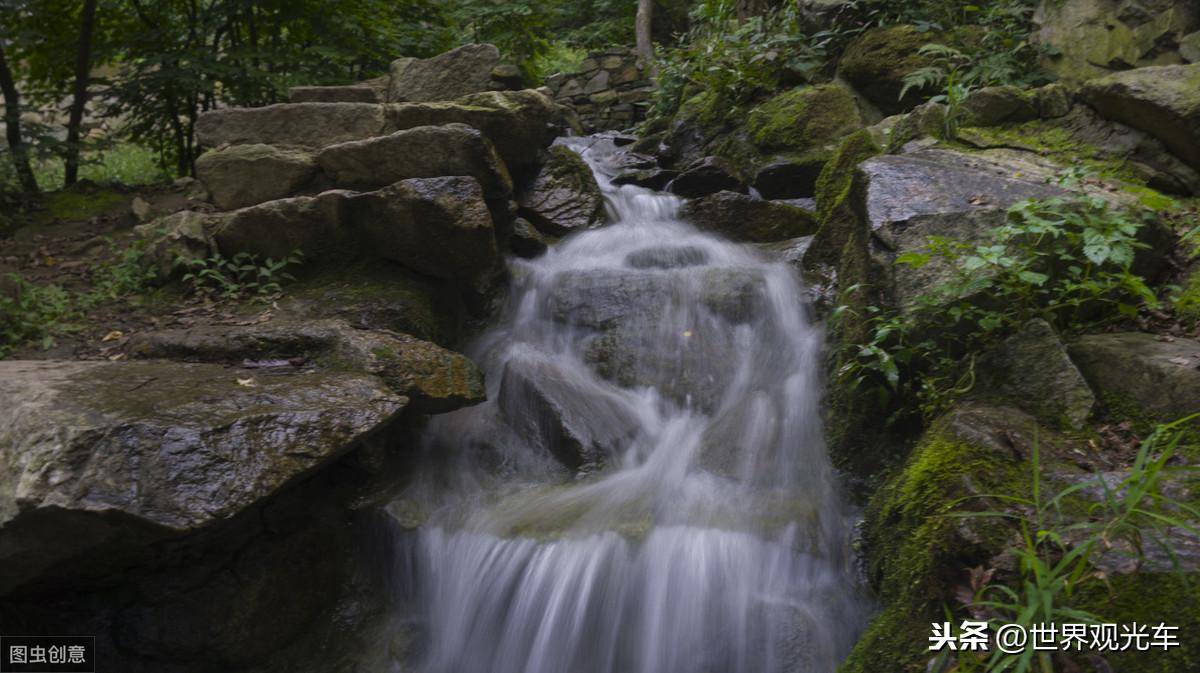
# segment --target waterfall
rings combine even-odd
[[[563,140],[591,165],[606,197],[610,225],[569,236],[538,259],[512,261],[513,287],[506,314],[469,352],[486,371],[489,402],[432,419],[424,435],[424,467],[390,509],[396,520],[421,519],[398,552],[397,573],[406,576],[398,601],[419,632],[413,666],[424,673],[832,673],[852,645],[867,615],[849,544],[852,517],[841,500],[823,443],[820,415],[821,332],[809,320],[795,271],[754,251],[699,231],[678,218],[676,197],[610,182],[626,155],[604,136]]]

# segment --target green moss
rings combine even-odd
[[[1129,184],[1129,190],[1152,203],[1163,204],[1172,200],[1145,186],[1145,177],[1132,166],[1125,156],[1107,156],[1105,149],[1089,143],[1079,138],[1059,119],[1052,119],[989,127],[972,127],[960,129],[959,138],[976,147],[1005,147],[1038,153],[1063,166],[1080,165],[1099,177],[1116,179]]]
[[[816,181],[815,194],[818,221],[820,226],[809,253],[813,259],[826,263],[836,263],[852,229],[861,226],[849,202],[854,179],[855,167],[867,159],[880,153],[880,149],[868,131],[861,130],[846,137],[828,160]]]
[[[975,509],[962,499],[982,494],[1023,495],[1025,490],[1022,465],[995,448],[971,444],[957,431],[955,416],[949,415],[936,421],[899,471],[874,495],[868,508],[866,537],[868,573],[884,605],[840,671],[846,673],[923,671],[929,654],[925,646],[929,622],[941,619],[946,606],[955,604],[951,591],[963,581],[965,570],[988,560],[1001,551],[1007,539],[1007,529],[990,522],[975,526],[970,520],[946,516],[954,512]]]
[[[933,64],[930,58],[919,53],[920,48],[927,43],[942,41],[938,36],[920,31],[913,25],[900,25],[884,28],[879,28],[866,32],[847,48],[839,64],[841,75],[856,86],[874,103],[886,112],[893,113],[899,112],[920,102],[920,95],[917,91],[908,93],[902,102],[899,97],[905,75],[926,66]]]
[[[68,221],[86,220],[111,211],[126,204],[131,199],[128,195],[115,190],[102,188],[94,190],[76,189],[63,190],[46,194],[44,202],[48,215],[53,219]]]
[[[817,150],[862,127],[862,120],[853,96],[844,85],[832,83],[815,86],[799,87],[775,96],[752,110],[747,119],[747,130],[754,143],[761,149],[768,152],[792,152],[804,154]]]
[[[1166,650],[1156,649],[1149,652],[1126,652],[1106,653],[1105,657],[1114,671],[1125,673],[1187,673],[1196,670],[1196,651],[1200,630],[1200,612],[1196,606],[1200,604],[1200,573],[1154,573],[1142,572],[1128,575],[1117,575],[1110,578],[1108,588],[1095,583],[1091,584],[1087,592],[1076,597],[1083,608],[1101,616],[1106,622],[1129,625],[1135,622],[1140,625],[1156,626],[1161,623],[1180,628],[1176,633],[1182,646]]]
[[[1178,201],[1151,188],[1135,184],[1130,184],[1123,187],[1125,191],[1136,196],[1141,204],[1146,207],[1156,211],[1173,210],[1179,207]]]

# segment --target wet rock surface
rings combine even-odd
[[[1200,63],[1195,64],[1141,68],[1111,75],[1087,82],[1081,90],[1080,96],[1104,116],[1144,131],[1161,140],[1174,154],[1194,168],[1200,169]]]
[[[97,577],[120,567],[121,561],[151,553],[149,543],[212,526],[277,493],[280,489],[350,450],[404,409],[409,401],[369,375],[328,372],[284,372],[278,375],[249,377],[218,365],[148,362],[121,363],[0,361],[5,414],[3,445],[7,461],[0,481],[3,581],[0,591],[5,593],[64,574]]]
[[[730,191],[721,192],[687,202],[681,210],[681,215],[701,229],[714,232],[738,241],[762,243],[784,240],[815,233],[817,226],[816,218],[809,211],[781,202],[766,201]]]
[[[548,160],[531,183],[518,198],[519,212],[543,233],[560,236],[569,232],[596,227],[604,222],[604,202],[595,178],[586,163],[574,152],[564,147],[554,147]]]

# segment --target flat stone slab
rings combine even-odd
[[[1162,422],[1169,422],[1200,411],[1200,341],[1181,338],[1166,342],[1155,335],[1136,332],[1087,335],[1068,345],[1069,355],[1104,403],[1131,407],[1126,411],[1132,411]]]
[[[384,107],[378,104],[341,102],[309,102],[280,104],[254,108],[229,108],[210,111],[201,115],[196,126],[197,141],[201,146],[211,148],[239,144],[263,144],[320,148],[337,143],[383,135],[387,129]]]
[[[409,402],[372,375],[326,371],[301,371],[257,375],[219,365],[155,361],[129,362],[33,361],[0,361],[0,595],[64,563],[98,563],[109,554],[120,556],[155,540],[192,531],[232,517],[343,454],[393,419]]]
[[[368,85],[351,85],[347,86],[301,86],[289,88],[289,101],[293,103],[328,102],[383,103],[382,97],[376,88]]]

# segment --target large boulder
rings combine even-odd
[[[378,136],[386,132],[386,119],[383,106],[376,103],[288,103],[255,108],[225,108],[202,113],[196,125],[197,142],[203,147],[214,148],[232,144],[262,144],[319,148],[338,143]]]
[[[1083,429],[1095,403],[1095,396],[1051,326],[1042,319],[1032,321],[985,356],[979,363],[979,387],[983,394],[995,395],[1005,402],[1034,416],[1051,426],[1077,431]]]
[[[595,227],[603,223],[605,216],[604,200],[591,169],[577,153],[562,145],[551,148],[550,157],[529,186],[517,197],[521,214],[540,230],[551,235],[562,235],[573,231]]]
[[[904,77],[914,71],[932,64],[931,59],[918,52],[927,43],[944,41],[941,36],[921,31],[911,24],[869,29],[847,47],[839,63],[839,74],[869,101],[885,114],[896,114],[911,109],[923,100],[923,91],[918,87],[911,88],[901,100],[900,94],[904,87]]]
[[[461,123],[452,123],[441,126],[422,126],[396,132],[386,136],[341,143],[324,148],[317,157],[320,167],[336,186],[351,188],[379,188],[405,179],[447,176],[471,176],[479,182],[488,198],[504,198],[512,194],[513,184],[507,168],[490,141],[478,130]]]
[[[971,155],[948,150],[930,149],[907,154],[878,156],[861,163],[857,171],[864,186],[862,193],[865,218],[874,231],[889,225],[901,225],[919,215],[969,212],[982,208],[1006,208],[1022,200],[1067,196],[1067,190],[1047,183],[1046,178],[1054,176],[1056,167],[1031,161],[1018,161],[1005,154]]]
[[[1027,92],[1016,86],[995,86],[978,89],[972,92],[962,104],[962,126],[996,126],[1001,124],[1027,122],[1036,119],[1040,116],[1038,92]],[[1049,94],[1061,93],[1060,89],[1048,89],[1043,98],[1048,113],[1060,112],[1063,105],[1059,101],[1065,94],[1052,99]]]
[[[706,313],[735,324],[741,324],[758,314],[765,301],[765,279],[756,269],[733,267],[691,267],[666,274],[660,272],[599,269],[563,273],[555,288],[546,299],[551,318],[563,323],[601,330],[632,324],[654,325],[663,312],[693,298]]]
[[[294,195],[305,187],[318,174],[317,163],[311,153],[302,150],[282,148],[263,144],[233,145],[203,154],[196,162],[196,175],[208,190],[214,203],[221,209],[232,210]]]
[[[500,63],[501,56],[497,47],[489,44],[469,44],[427,59],[402,58],[392,64],[388,95],[388,102],[420,102],[453,100],[467,95],[499,88],[493,80],[492,72]]]
[[[1087,82],[1080,92],[1080,97],[1104,116],[1143,131],[1159,139],[1176,155],[1194,168],[1200,169],[1200,64],[1142,68],[1114,74]]]
[[[1147,333],[1126,332],[1122,333],[1087,335],[1068,345],[1070,356],[1106,406],[1119,413],[1161,422],[1169,422],[1200,411],[1200,342],[1184,338],[1167,340]]]
[[[765,199],[812,197],[816,179],[837,144],[842,138],[864,126],[864,120],[853,92],[839,81],[820,85],[799,87],[776,95],[753,109],[746,118],[746,131],[758,154],[765,158],[756,161],[754,186]]]
[[[159,362],[97,362],[3,361],[0,370],[0,540],[0,595],[47,576],[98,577],[133,562],[145,561],[154,542],[208,528],[264,500],[346,452],[390,422],[408,403],[372,375],[331,371],[279,373],[271,376],[245,376],[220,365]]]
[[[689,201],[680,209],[681,218],[704,230],[718,233],[735,241],[759,243],[774,242],[814,234],[817,228],[816,218],[811,212],[794,206],[778,202],[767,201],[728,191],[724,191],[702,198]]]
[[[301,196],[275,200],[229,212],[211,220],[208,225],[217,248],[225,257],[231,258],[240,253],[255,255],[262,261],[268,258],[279,261],[299,250],[307,259],[315,261],[332,258],[335,253],[344,252],[352,240],[344,225],[343,209],[347,191],[329,191],[316,196]]]
[[[483,289],[482,284],[497,272],[500,261],[492,218],[478,182],[469,177],[441,177],[404,180],[378,191],[352,195],[347,199],[348,217],[364,250],[373,255],[398,262],[419,273],[456,282],[464,289]]]
[[[135,228],[135,233],[145,242],[141,259],[153,269],[161,280],[182,273],[180,263],[208,258],[213,245],[209,232],[212,222],[221,220],[220,216],[192,211],[180,211]]]
[[[572,470],[589,469],[603,464],[628,442],[629,435],[637,426],[634,411],[624,400],[610,390],[567,369],[548,358],[530,353],[510,360],[502,373],[497,402],[498,407],[508,425],[526,441],[542,449]]]
[[[672,193],[687,198],[698,198],[721,191],[746,192],[746,187],[737,170],[731,163],[717,156],[710,156],[694,162],[668,184],[666,189]]]
[[[1187,34],[1200,28],[1200,3],[1195,0],[1152,0],[1148,2],[1130,2],[1126,0],[1041,0],[1033,19],[1037,28],[1032,39],[1054,56],[1046,59],[1046,65],[1062,80],[1075,83],[1121,70],[1182,62],[1182,56],[1177,50]]]
[[[492,91],[467,96],[452,102],[406,103],[384,106],[389,132],[421,126],[440,125],[456,122],[467,124],[481,130],[492,142],[509,168],[517,173],[537,166],[542,151],[559,135],[559,128],[564,123],[563,110],[546,95],[536,90]]]
[[[319,364],[365,372],[376,376],[394,392],[408,399],[410,409],[419,413],[442,413],[481,402],[485,399],[482,375],[472,362],[464,356],[409,335],[377,330],[356,329],[341,320],[274,321],[261,325],[233,327],[209,327],[140,333],[132,336],[126,350],[133,357],[261,366],[275,371],[301,365]]]

